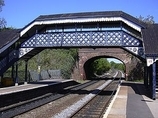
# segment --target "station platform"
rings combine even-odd
[[[110,104],[109,108],[108,108],[106,113],[104,116],[104,118],[158,118],[158,110],[157,112],[158,106],[158,100],[153,100],[148,97],[146,96],[148,96],[144,86],[143,83],[131,82],[123,81],[119,87],[117,92],[112,101]]]
[[[4,95],[12,93],[21,92],[22,91],[34,89],[42,87],[44,87],[60,83],[70,81],[74,81],[71,79],[66,80],[64,79],[49,79],[47,80],[41,80],[37,82],[33,82],[26,84],[21,85],[13,86],[8,87],[0,88],[0,95]]]

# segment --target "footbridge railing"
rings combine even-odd
[[[31,51],[33,48],[42,47],[52,47],[56,48],[67,47],[96,47],[113,46],[117,46],[125,48],[130,51],[136,54],[136,55],[143,56],[143,48],[141,39],[138,38],[133,36],[130,34],[122,30],[118,30],[114,31],[88,31],[70,32],[58,32],[44,33],[40,33],[36,34],[22,44],[20,50],[20,57],[21,57],[27,53],[29,48]]]
[[[18,60],[18,53],[19,55],[18,50],[14,50],[12,51],[6,56],[0,60],[0,75],[6,71],[6,68],[7,70],[10,66],[11,65]]]
[[[55,48],[59,48],[72,47],[70,48],[77,47],[95,47],[93,48],[100,47],[113,47],[115,46],[124,48],[139,56],[143,57],[144,53],[143,48],[142,41],[141,39],[130,34],[122,30],[111,30],[107,31],[88,31],[68,32],[53,32],[37,33],[30,38],[23,42],[19,48],[19,49],[11,51],[7,56],[1,59],[0,60],[0,74],[1,74],[7,70],[14,62],[21,58],[34,49],[39,47],[46,48],[50,48],[48,47]]]

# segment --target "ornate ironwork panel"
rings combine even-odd
[[[144,51],[143,47],[124,47],[125,49],[133,53],[134,54],[138,55],[144,58],[145,58]]]
[[[20,48],[19,51],[19,58],[20,58],[35,48]]]
[[[122,44],[122,32],[110,31],[111,32],[107,32],[107,46],[121,46]]]
[[[1,72],[1,68],[2,70],[4,66],[5,67],[7,63],[7,58],[6,57],[4,58],[0,61],[0,70]]]
[[[36,34],[28,40],[22,44],[22,47],[33,47],[31,48],[36,47],[50,47],[54,46],[52,47],[57,46],[61,46],[62,39],[63,37],[62,33],[49,33],[45,34]]]
[[[13,51],[9,53],[9,62],[10,62],[17,57],[17,50],[13,50]]]
[[[132,36],[124,32],[122,32],[122,37],[123,45],[126,46],[140,46],[141,44],[139,40]]]
[[[13,51],[9,53],[9,55],[5,57],[1,60],[0,61],[0,72],[5,66],[6,68],[7,64],[9,64],[13,59],[17,58],[17,50],[13,50]]]
[[[63,35],[63,39],[62,46],[89,46],[91,43],[91,36],[89,32],[85,32],[81,33],[75,32],[77,33],[64,33]]]
[[[106,35],[108,35],[104,32],[99,32],[101,33],[97,32],[92,32],[91,35],[91,45],[94,46],[104,46],[106,44],[106,40],[104,39],[106,39]]]
[[[81,31],[75,32],[68,32],[54,33],[50,33],[36,34],[28,40],[21,45],[21,47],[32,47],[30,48],[39,47],[55,47],[64,46],[62,47],[68,46],[72,46],[70,47],[77,46],[114,46],[133,47],[137,47],[142,46],[142,44],[141,40],[138,39],[125,32],[121,30],[117,30],[115,31],[89,31],[85,32]]]

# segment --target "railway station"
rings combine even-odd
[[[11,77],[14,85],[11,90],[15,87],[18,92],[18,87],[20,87],[18,79],[18,60],[25,60],[25,81],[23,86],[27,87],[28,84],[30,86],[28,78],[28,62],[31,58],[39,53],[45,49],[51,48],[52,49],[61,49],[78,48],[78,62],[75,71],[78,73],[74,73],[72,79],[76,78],[80,80],[87,80],[89,77],[89,64],[91,61],[101,57],[110,57],[115,58],[123,62],[126,70],[124,76],[123,75],[119,78],[123,78],[126,80],[131,80],[130,73],[132,69],[137,69],[137,62],[144,65],[143,73],[142,73],[144,80],[144,90],[148,92],[151,99],[156,100],[158,97],[158,47],[158,24],[147,24],[128,14],[122,11],[104,11],[100,12],[94,12],[72,13],[63,14],[47,15],[42,15],[38,17],[21,29],[15,29],[5,30],[0,32],[0,70],[1,82],[4,81],[4,74],[10,66],[12,73]],[[1,93],[6,94],[5,91],[10,94],[8,87],[0,89]],[[138,61],[133,61],[130,55],[136,57]],[[122,85],[129,85],[124,81]]]

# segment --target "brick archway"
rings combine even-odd
[[[86,76],[84,68],[84,64],[89,60],[92,58],[97,57],[112,57],[118,59],[124,63],[126,68],[126,72],[127,76],[126,79],[128,79],[128,75],[131,69],[132,69],[136,66],[137,63],[132,63],[131,57],[132,55],[123,49],[121,48],[95,48],[97,49],[89,48],[82,48],[84,49],[79,49],[78,56],[79,54],[79,59],[78,66],[79,74],[81,75],[77,75],[81,78],[79,79],[87,79]],[[133,68],[131,68],[132,66]]]

